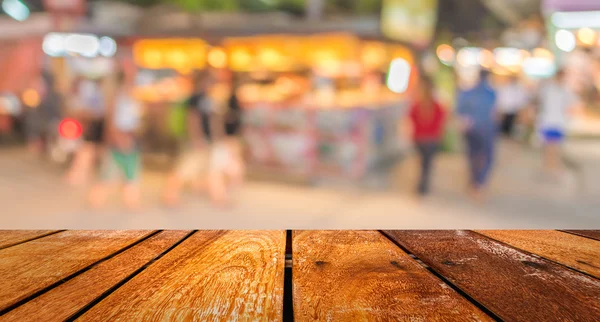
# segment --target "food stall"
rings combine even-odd
[[[190,77],[192,71],[206,68],[206,58],[209,46],[204,40],[193,38],[146,38],[132,40],[132,56],[137,72],[135,94],[140,101],[144,102],[146,112],[144,119],[143,140],[145,152],[166,157],[170,161],[177,152],[181,141],[185,134],[185,110],[183,104],[192,91],[192,85]]]
[[[182,103],[192,90],[188,77],[191,71],[208,68],[230,71],[238,84],[237,93],[243,107],[243,138],[247,146],[249,167],[251,171],[281,175],[289,174],[315,179],[331,176],[357,178],[363,176],[369,168],[381,160],[398,153],[397,134],[397,122],[406,102],[406,87],[396,94],[387,87],[386,78],[390,64],[395,59],[404,61],[409,67],[398,82],[415,82],[414,59],[410,50],[402,45],[362,39],[350,33],[330,33],[290,34],[239,36],[225,36],[209,41],[193,38],[138,39],[133,45],[133,54],[138,70],[138,96],[155,107],[155,111],[172,136],[184,137],[184,115]]]
[[[315,179],[334,177],[359,178],[366,174],[369,168],[399,152],[397,124],[406,102],[406,94],[392,92],[387,86],[385,78],[391,61],[402,58],[410,66],[414,63],[411,53],[407,48],[376,41],[366,41],[344,33],[303,36],[289,35],[225,39],[223,43],[229,58],[229,66],[236,73],[242,84],[239,89],[239,96],[244,105],[244,138],[248,146],[250,168],[279,174],[292,174]],[[409,69],[404,76],[414,81],[414,73]]]
[[[582,101],[584,109],[571,123],[571,135],[600,135],[600,21],[600,2],[592,0],[544,0],[543,5],[551,48],[557,58],[557,62],[566,72],[567,81],[574,91],[578,93]]]

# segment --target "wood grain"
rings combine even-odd
[[[476,231],[495,240],[501,241],[514,247],[562,264],[572,268],[600,278],[600,241],[598,241],[557,231],[521,231]]]
[[[596,321],[600,313],[600,281],[546,260],[523,252],[473,232],[465,231],[386,231],[386,233],[432,268],[499,317],[507,321]]]
[[[186,236],[190,231],[167,231],[159,233],[106,261],[99,264],[88,271],[33,299],[2,316],[2,321],[64,321],[93,301],[128,276]]]
[[[151,233],[150,231],[131,231],[67,231],[52,235],[8,248],[0,250],[0,274],[2,278],[0,284],[0,311],[15,303],[56,282],[135,242]]]
[[[285,248],[285,231],[200,231],[193,235],[81,316],[81,321],[281,321],[283,312],[283,296]]]
[[[563,230],[566,232],[577,235],[593,239],[598,240],[600,241],[600,230]]]
[[[445,284],[377,231],[295,231],[293,238],[293,290],[294,316],[296,321],[486,321],[492,320],[481,311]]]
[[[9,247],[20,243],[56,232],[55,230],[0,230],[0,249]]]

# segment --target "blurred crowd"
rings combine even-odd
[[[527,86],[516,76],[510,76],[508,80],[499,84],[493,81],[491,73],[481,69],[477,84],[457,91],[454,117],[449,117],[446,109],[435,99],[433,82],[426,78],[421,80],[420,93],[410,109],[409,116],[412,126],[413,140],[421,162],[421,174],[417,189],[418,195],[427,195],[429,191],[433,162],[442,142],[445,126],[455,126],[462,135],[465,148],[465,156],[469,171],[469,193],[476,201],[485,199],[490,176],[496,157],[497,141],[503,138],[511,144],[530,142],[532,138],[541,141],[543,148],[543,161],[542,172],[544,180],[559,181],[565,172],[561,150],[572,114],[578,110],[578,98],[567,86],[563,71],[558,71],[553,78],[545,80],[533,88]]]
[[[134,94],[135,76],[124,69],[100,78],[78,78],[73,81],[71,90],[65,95],[58,94],[54,78],[45,71],[35,83],[36,97],[35,108],[29,109],[25,115],[25,129],[28,147],[31,153],[37,156],[46,156],[53,153],[61,153],[70,155],[65,178],[68,185],[79,186],[93,182],[89,197],[90,206],[98,207],[104,205],[109,192],[115,188],[121,188],[123,201],[126,206],[133,210],[140,208],[140,177],[142,170],[141,142],[142,138],[142,118],[145,106]],[[237,98],[235,80],[225,79],[209,71],[202,71],[189,76],[193,84],[193,94],[184,102],[186,113],[186,141],[175,165],[169,175],[164,189],[163,202],[171,207],[177,205],[183,186],[191,185],[196,191],[208,194],[216,205],[225,206],[231,203],[230,190],[240,185],[244,175],[244,169],[239,132],[241,124],[241,108]]]
[[[566,86],[563,71],[557,72],[554,78],[544,80],[535,88],[525,85],[517,76],[510,76],[503,82],[492,81],[491,73],[483,69],[475,86],[457,89],[455,106],[446,106],[438,99],[436,83],[431,79],[422,75],[404,118],[411,134],[414,149],[420,160],[420,178],[416,185],[416,193],[420,196],[427,196],[435,179],[433,168],[449,126],[459,130],[463,139],[470,194],[475,200],[484,200],[496,157],[497,141],[502,138],[513,143],[529,141],[533,135],[543,142],[543,178],[556,179],[562,175],[563,169],[560,147],[564,139],[570,115],[575,109],[577,98]],[[76,78],[66,96],[57,92],[54,78],[49,73],[43,72],[35,86],[38,97],[31,98],[29,103],[38,107],[26,111],[25,125],[29,150],[36,155],[71,152],[65,179],[68,184],[78,186],[93,182],[89,195],[89,204],[98,208],[105,204],[110,191],[121,187],[123,203],[130,209],[140,209],[140,176],[142,172],[142,142],[142,119],[146,105],[138,100],[134,92],[135,74],[122,68],[118,72],[99,78]],[[241,186],[245,176],[244,147],[241,136],[243,108],[238,97],[239,83],[231,72],[228,77],[209,69],[193,73],[189,77],[193,90],[184,102],[185,138],[165,182],[162,201],[165,205],[174,206],[179,205],[182,192],[189,185],[195,192],[206,194],[218,207],[232,204],[233,191]]]

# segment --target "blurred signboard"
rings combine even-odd
[[[381,28],[384,35],[392,39],[405,42],[413,45],[417,47],[424,47],[428,45],[434,34],[437,21],[437,16],[438,0],[422,0],[418,1],[408,0],[383,0],[381,20]]]

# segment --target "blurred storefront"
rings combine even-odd
[[[49,16],[44,14],[34,14],[25,22],[19,22],[10,18],[0,18],[0,72],[0,118],[0,135],[13,135],[17,125],[22,124],[26,104],[22,100],[35,101],[37,94],[31,91],[35,84],[36,77],[40,75],[43,55],[41,49],[43,35],[51,29],[51,21]],[[30,92],[30,95],[23,95]]]
[[[573,90],[577,92],[582,101],[584,112],[576,117],[572,125],[572,133],[579,135],[585,135],[589,134],[600,135],[600,2],[592,0],[545,0],[543,4],[551,47],[556,55],[558,65],[565,70],[568,81]]]
[[[141,39],[133,44],[134,57],[139,69],[139,95],[146,101],[165,106],[168,113],[162,119],[169,119],[171,134],[183,135],[182,109],[181,104],[191,89],[187,76],[193,70],[209,68],[216,70],[229,70],[239,85],[238,95],[244,106],[244,138],[248,146],[250,165],[255,171],[295,175],[314,178],[328,176],[360,177],[378,160],[398,153],[397,122],[406,103],[406,91],[415,78],[414,59],[409,48],[375,39],[363,39],[350,33],[283,34],[246,36],[224,36],[210,42],[193,38]],[[390,75],[389,68],[392,61],[405,63],[407,69],[395,71],[405,75]],[[391,76],[400,88],[390,90],[387,85]]]

